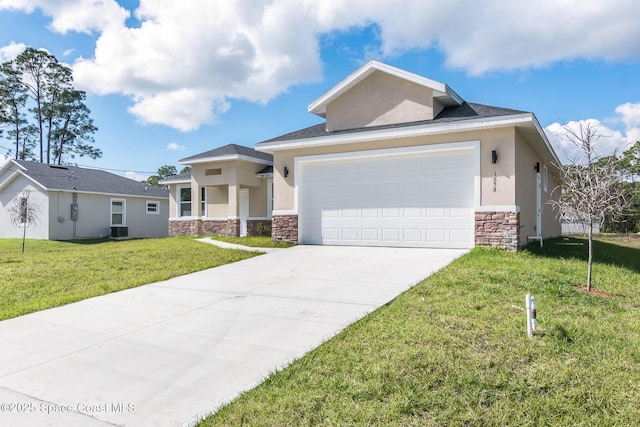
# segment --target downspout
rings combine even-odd
[[[74,210],[74,206],[77,206],[78,200],[78,195],[77,193],[73,193],[72,198],[71,214],[71,218],[73,222],[73,231],[72,240],[76,240],[77,238],[77,233],[76,235],[77,227],[77,215],[73,214]]]

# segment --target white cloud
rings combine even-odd
[[[170,150],[177,151],[183,151],[185,150],[185,146],[180,144],[174,143],[169,143],[166,148]]]
[[[625,131],[630,144],[640,140],[640,103],[626,103],[619,106],[614,111],[621,116],[622,121],[625,125]]]
[[[149,176],[149,175],[140,174],[136,172],[128,171],[126,172],[125,173],[125,177],[137,181],[142,181],[146,180]]]
[[[62,34],[72,31],[87,33],[95,31],[101,31],[109,27],[123,25],[130,13],[114,0],[1,0],[0,9],[19,10],[30,14],[36,9],[41,10],[43,14],[52,18],[51,29]]]
[[[616,130],[597,119],[592,118],[578,121],[571,121],[566,124],[554,123],[545,128],[545,132],[559,157],[562,163],[575,162],[582,159],[582,152],[568,139],[566,128],[579,134],[580,126],[590,126],[599,137],[597,141],[597,152],[601,155],[609,155],[615,152],[619,155],[640,139],[640,103],[627,103],[617,107],[615,111],[618,115],[611,123],[624,122],[624,130]]]
[[[25,50],[27,46],[21,43],[12,42],[8,45],[0,48],[0,63],[8,61],[13,60],[21,53]]]
[[[322,76],[319,36],[376,24],[379,39],[366,48],[366,55],[373,53],[388,57],[412,50],[436,48],[443,53],[447,66],[477,75],[489,72],[543,67],[553,62],[578,58],[613,61],[640,58],[640,26],[636,23],[640,12],[640,2],[629,0],[535,1],[525,0],[472,2],[460,0],[441,2],[406,0],[401,5],[391,0],[226,0],[141,0],[134,14],[141,25],[135,28],[124,27],[128,12],[112,0],[0,0],[0,7],[31,11],[38,7],[51,18],[54,31],[99,31],[94,56],[77,60],[74,66],[76,83],[82,88],[99,94],[118,93],[130,96],[135,102],[129,111],[145,123],[161,123],[186,131],[214,122],[217,116],[227,111],[233,98],[264,103],[295,85],[319,81]]]

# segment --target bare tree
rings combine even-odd
[[[549,202],[565,220],[583,222],[588,228],[588,256],[587,291],[591,292],[593,256],[593,232],[594,224],[603,222],[605,216],[615,217],[624,211],[626,204],[625,198],[621,188],[622,177],[616,170],[618,160],[615,154],[607,156],[601,155],[598,151],[598,141],[601,136],[589,124],[581,125],[579,129],[575,130],[565,127],[566,138],[578,148],[582,156],[571,161],[569,165],[557,165],[561,171],[560,184],[554,191],[561,191],[559,199]]]
[[[9,213],[11,221],[14,225],[23,227],[22,250],[23,255],[25,250],[26,231],[29,226],[37,224],[40,216],[40,206],[32,201],[30,190],[25,189],[14,199],[13,204],[9,209]]]

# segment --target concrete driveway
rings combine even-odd
[[[23,426],[46,425],[83,426],[173,426],[188,425],[260,382],[271,372],[284,366],[466,252],[462,250],[298,246],[228,265],[0,322],[0,425]]]

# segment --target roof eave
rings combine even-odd
[[[256,144],[256,150],[271,153],[282,150],[363,142],[396,138],[403,138],[417,136],[438,134],[513,126],[526,123],[533,123],[539,125],[531,112],[513,115],[492,117],[434,124],[427,124],[350,133],[284,141],[263,142]]]
[[[5,187],[19,176],[22,176],[33,183],[40,188],[45,191],[49,190],[42,184],[30,176],[24,170],[26,169],[16,163],[23,170],[19,170],[14,172],[6,179],[0,184],[0,190],[4,189]]]
[[[195,159],[189,158],[182,159],[178,161],[179,164],[184,165],[189,165],[207,163],[226,161],[235,160],[241,160],[259,164],[270,165],[274,162],[263,159],[247,156],[236,154],[232,154],[234,155],[215,156]]]
[[[158,181],[158,184],[166,185],[179,184],[191,183],[191,179],[186,179],[174,180],[164,179]]]
[[[164,199],[168,200],[170,196],[163,196],[148,194],[135,194],[119,193],[88,191],[84,190],[64,189],[57,189],[53,188],[51,189],[47,189],[47,191],[52,192],[72,193],[97,195],[106,196],[127,197],[136,198],[159,199]]]

